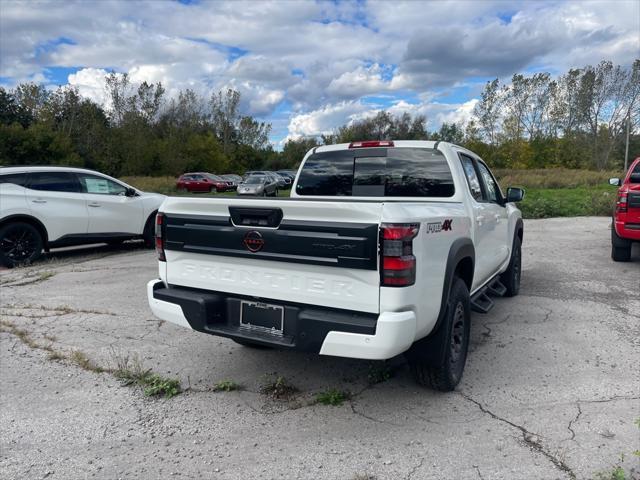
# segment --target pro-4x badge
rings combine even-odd
[[[426,227],[426,233],[438,233],[444,231],[448,231],[452,230],[452,223],[453,219],[445,219],[442,223],[438,222],[428,223]]]

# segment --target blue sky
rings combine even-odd
[[[314,1],[210,2],[203,0],[154,1],[15,2],[4,0],[0,6],[0,84],[9,88],[22,81],[36,81],[52,88],[68,84],[76,86],[82,94],[104,103],[104,75],[109,71],[128,73],[133,82],[162,82],[169,96],[189,87],[207,98],[215,90],[231,87],[241,92],[243,112],[273,123],[272,141],[279,147],[284,139],[328,133],[344,123],[375,114],[380,109],[426,115],[431,130],[445,121],[467,122],[485,82],[496,77],[507,82],[514,73],[545,70],[554,74],[607,59],[626,66],[640,56],[640,2],[633,0],[567,2],[559,1],[518,2],[509,0],[420,2]]]

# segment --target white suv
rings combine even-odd
[[[113,178],[94,171],[78,168],[46,167],[10,167],[0,168],[0,264],[10,267],[32,262],[50,248],[93,243],[118,243],[128,239],[143,238],[150,248],[153,244],[154,216],[166,196],[158,194],[142,192]]]

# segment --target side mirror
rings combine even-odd
[[[609,184],[613,186],[621,186],[622,183],[620,179],[618,178],[610,178],[609,180]]]
[[[515,202],[519,202],[523,200],[525,195],[525,190],[520,188],[514,187],[507,188],[506,202],[508,203]]]
[[[125,196],[129,197],[133,197],[136,196],[136,192],[135,189],[128,187],[125,191]]]

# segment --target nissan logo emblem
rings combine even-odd
[[[246,233],[244,237],[243,242],[244,246],[250,251],[254,253],[260,251],[263,247],[265,242],[262,236],[258,231],[253,230]]]

